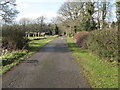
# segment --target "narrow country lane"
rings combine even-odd
[[[81,74],[81,70],[80,68],[75,61],[75,60],[72,59],[71,54],[68,48],[65,37],[61,37],[53,41],[49,44],[47,45],[43,48],[37,53],[33,55],[33,56],[22,62],[17,66],[13,68],[7,73],[1,78],[3,78],[2,82],[3,84],[3,88],[87,88],[89,87],[87,82],[83,75]]]

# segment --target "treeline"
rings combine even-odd
[[[37,19],[33,20],[26,18],[24,18],[20,19],[19,23],[10,24],[6,24],[2,26],[2,47],[4,51],[6,49],[7,51],[20,50],[28,49],[28,37],[39,37],[47,35],[56,35],[60,34],[59,29],[57,25],[58,24],[50,23],[45,23],[45,17],[43,16],[39,17]]]
[[[32,20],[28,18],[24,18],[20,19],[19,23],[23,28],[26,32],[28,32],[28,34],[30,33],[29,32],[41,32],[39,33],[44,32],[46,32],[46,34],[51,35],[59,34],[59,31],[57,25],[53,23],[45,23],[46,18],[43,16],[41,16],[37,18],[33,20]],[[27,35],[29,36],[31,35],[29,35]]]
[[[119,22],[116,17],[120,15],[116,14],[116,11],[120,11],[116,9],[116,8],[120,7],[117,4],[117,2],[111,2],[107,0],[105,1],[107,2],[100,0],[101,1],[97,0],[96,0],[94,3],[93,1],[87,2],[76,2],[76,1],[74,2],[70,1],[66,2],[60,7],[59,11],[58,11],[60,15],[57,18],[59,24],[61,24],[61,25],[60,29],[61,27],[64,33],[64,31],[67,32],[69,34],[73,34],[80,31],[90,31],[113,27],[118,26],[118,22]]]

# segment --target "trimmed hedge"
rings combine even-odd
[[[103,57],[108,58],[109,61],[117,61],[118,53],[118,41],[117,34],[117,30],[113,29],[108,29],[110,30],[105,29],[107,30],[99,30],[90,34],[88,37],[86,44],[87,44],[88,49],[99,56],[105,58]]]
[[[102,58],[107,58],[107,60],[111,62],[119,60],[118,59],[118,40],[117,33],[117,29],[105,29],[103,30],[92,31],[90,32],[89,33],[84,31],[80,32],[74,36],[74,40],[75,42],[80,48],[85,47],[85,49],[89,50],[90,51],[96,55],[97,55]],[[76,41],[76,37],[77,35],[77,39]]]

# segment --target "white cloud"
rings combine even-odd
[[[53,12],[49,12],[47,13],[42,14],[44,13],[31,13],[18,15],[18,18],[17,16],[16,21],[18,21],[22,18],[27,18],[36,19],[38,17],[42,16],[46,17],[47,20],[52,20],[50,19],[57,16],[57,14]]]
[[[18,21],[22,18],[28,18],[35,19],[40,16],[44,16],[48,19],[46,20],[50,20],[50,19],[57,16],[57,13],[56,8],[58,8],[61,3],[63,3],[65,0],[16,0],[17,6],[17,10],[20,12],[17,16],[16,21]],[[60,3],[59,5],[55,6],[57,5],[53,5],[53,2],[56,2]],[[46,6],[46,2],[48,6],[49,5],[48,7]]]
[[[24,3],[19,3],[18,5],[17,3],[17,8],[20,9],[24,9],[29,7],[30,6]]]
[[[25,3],[21,0],[18,0],[16,1],[17,5],[17,9],[19,10],[23,10],[29,8],[29,4]],[[21,3],[21,1],[22,1],[22,2]]]

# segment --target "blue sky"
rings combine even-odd
[[[18,7],[16,7],[19,12],[19,14],[17,16],[16,20],[18,21],[22,18],[27,17],[25,18],[30,18],[34,19],[42,15],[43,15],[49,20],[54,17],[57,16],[57,12],[62,4],[67,0],[16,0],[17,6]]]

